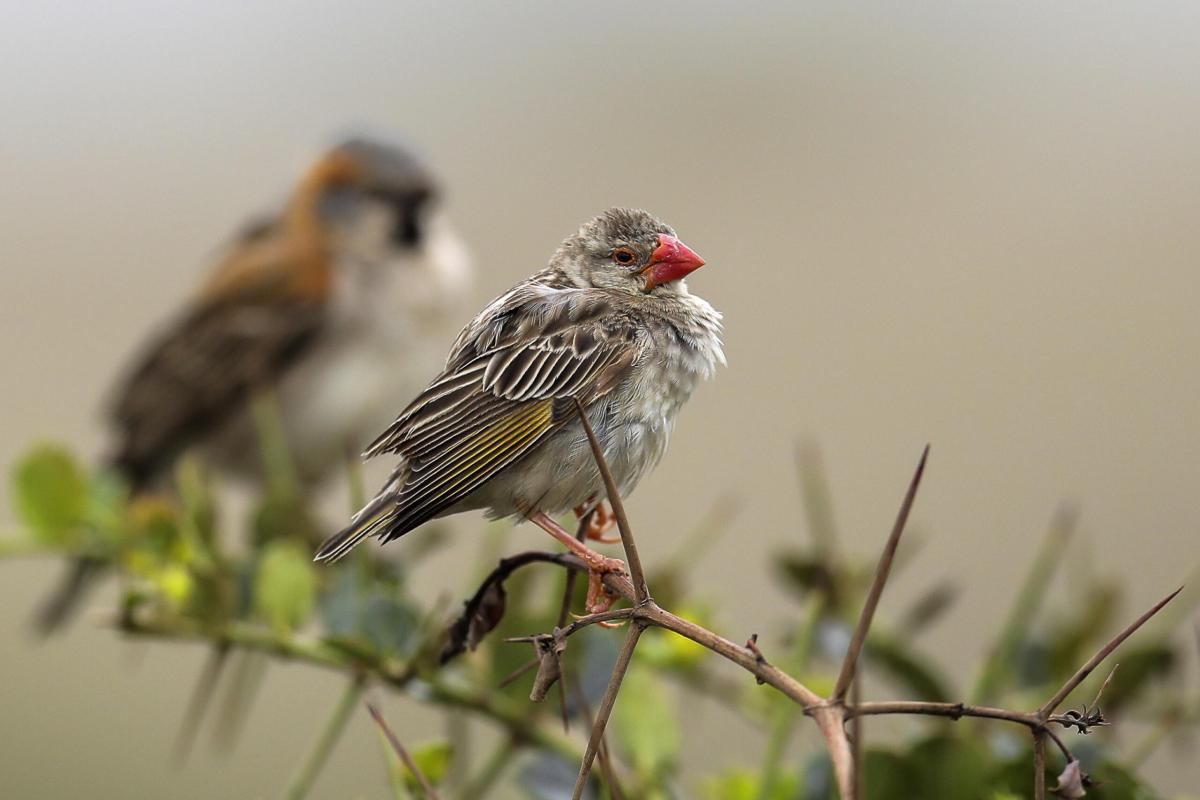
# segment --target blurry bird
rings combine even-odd
[[[596,217],[563,242],[545,268],[493,301],[462,331],[452,347],[444,369],[364,453],[365,458],[393,452],[403,459],[379,494],[356,515],[349,526],[325,542],[315,555],[318,561],[336,561],[368,535],[390,542],[435,517],[484,508],[492,518],[510,516],[531,519],[585,559],[593,575],[588,608],[595,608],[599,574],[624,566],[580,544],[548,516],[596,502],[604,488],[579,418],[576,397],[583,403],[622,494],[630,491],[664,454],[674,417],[699,382],[724,361],[720,338],[722,317],[707,302],[689,293],[683,278],[705,262],[677,238],[672,229],[644,211],[614,208]]]
[[[117,435],[112,464],[137,491],[163,481],[179,454],[194,446],[217,471],[262,480],[263,470],[251,404],[257,392],[268,390],[276,402],[290,456],[300,480],[310,486],[343,467],[346,453],[355,452],[392,418],[395,407],[418,391],[441,360],[440,343],[460,325],[471,273],[466,251],[438,207],[438,188],[426,167],[406,148],[374,139],[352,138],[324,153],[303,177],[279,211],[248,226],[230,243],[210,277],[182,312],[155,336],[117,390],[112,415]],[[81,560],[40,616],[39,628],[52,629],[68,615],[90,568]]]

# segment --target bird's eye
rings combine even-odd
[[[635,253],[630,249],[626,247],[615,248],[612,254],[612,258],[614,262],[623,266],[628,266],[634,264],[637,258]]]

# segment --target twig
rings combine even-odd
[[[846,654],[833,692],[830,699],[837,704],[843,701],[855,674],[858,658],[868,633],[891,568],[900,538],[903,532],[923,474],[930,448],[926,445],[909,486],[878,564],[876,572]]]
[[[1022,712],[999,708],[958,703],[943,703],[919,701],[878,701],[846,706],[846,718],[851,719],[864,716],[902,715],[935,716],[957,721],[965,717],[1006,721],[1023,726],[1032,731],[1043,730],[1053,738],[1068,761],[1073,759],[1071,752],[1057,736],[1039,720],[1035,712]]]
[[[516,643],[535,642],[540,640],[557,636],[567,637],[582,629],[591,625],[606,622],[631,619],[634,615],[634,608],[622,608],[597,613],[578,618],[563,628],[557,628],[554,634],[539,634],[506,638],[505,642]]]
[[[587,436],[611,506],[617,522],[634,590],[634,603],[641,606],[649,597],[649,591],[646,583],[644,571],[624,506],[618,489],[600,444],[588,419],[585,407],[579,399],[575,397],[575,403],[579,412],[581,424]]]
[[[568,570],[565,575],[564,586],[556,626],[562,628],[570,617],[570,609],[578,573],[573,570]],[[566,692],[566,680],[565,673],[559,681],[558,689],[559,703],[563,731],[568,733],[570,724]],[[575,539],[580,542],[584,542],[592,519],[599,509],[599,502],[579,518],[575,535]],[[535,666],[539,663],[536,658],[531,662],[531,666]],[[565,670],[565,662],[561,668]]]
[[[419,784],[427,800],[439,800],[438,796],[427,778],[399,739],[394,733],[379,710],[371,701],[367,699],[365,703],[366,707],[376,723],[382,731],[393,749]]]
[[[287,790],[288,800],[299,800],[307,796],[320,772],[342,734],[353,710],[364,689],[365,681],[360,675],[349,682],[338,701],[333,713],[322,730],[312,750]]]
[[[863,717],[859,715],[850,719],[850,732],[854,770],[853,777],[853,797],[864,797],[864,763],[863,759],[864,741],[864,730]],[[852,703],[856,704],[861,703],[862,680],[857,680],[852,683],[850,692]]]
[[[1034,800],[1045,800],[1045,738],[1042,731],[1034,731],[1033,738]]]
[[[611,800],[624,800],[625,796],[616,774],[612,755],[606,737],[602,737],[597,753],[597,757]],[[577,678],[571,683],[577,704],[586,724],[591,728],[596,724],[581,681]]]
[[[539,666],[539,660],[534,658],[518,667],[502,679],[497,685],[498,688],[504,688],[511,684],[529,672],[535,669]],[[573,571],[569,574],[575,574]]]
[[[637,643],[645,625],[635,621],[630,627],[612,672],[609,683],[598,709],[572,794],[572,800],[581,800],[594,760],[601,744],[606,726]]]
[[[502,584],[514,571],[533,563],[548,563],[563,564],[567,554],[536,551],[527,551],[500,560],[498,566],[489,573],[475,593],[465,604],[460,617],[449,627],[448,638],[439,657],[439,662],[443,665],[472,647],[471,634],[472,625],[480,608],[487,600],[493,587],[498,585],[502,588]]]
[[[1058,706],[1107,656],[1180,593],[1183,588],[1182,586],[1161,600],[1136,620],[1112,638],[1091,657],[1036,713],[1045,722]]]

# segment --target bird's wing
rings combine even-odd
[[[576,416],[576,397],[587,406],[613,389],[638,356],[640,339],[635,322],[587,292],[562,292],[560,297],[539,295],[528,299],[523,308],[505,308],[506,319],[486,319],[478,328],[490,346],[482,347],[477,340],[459,350],[447,368],[366,452],[367,457],[390,451],[404,457],[404,479],[395,499],[394,515],[387,523],[390,539],[410,530],[471,493],[498,472],[522,457],[547,435]]]
[[[190,310],[168,327],[151,345],[115,393],[112,414],[119,436],[113,465],[124,472],[136,486],[148,480],[180,450],[210,430],[244,402],[255,388],[271,383],[314,340],[324,317],[325,297],[294,277],[303,272],[287,268],[287,259],[304,256],[288,249],[286,242],[259,233],[231,255]]]

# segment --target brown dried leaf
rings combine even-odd
[[[448,632],[448,638],[440,657],[443,664],[466,650],[474,651],[486,636],[499,625],[503,618],[506,608],[506,591],[501,581],[495,581],[488,585],[481,595],[467,604],[462,615],[453,623]]]
[[[1071,800],[1085,797],[1086,793],[1087,776],[1082,770],[1079,761],[1075,760],[1068,763],[1058,778],[1058,785],[1051,791],[1057,796]]]
[[[562,675],[562,656],[566,648],[566,638],[562,636],[561,629],[556,628],[553,635],[538,636],[534,641],[534,646],[538,661],[538,670],[533,683],[530,696],[531,701],[540,702],[544,700],[549,691]]]

